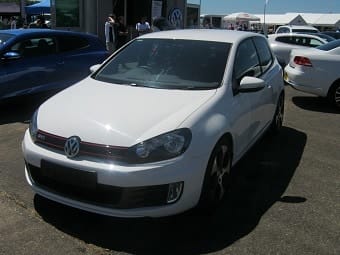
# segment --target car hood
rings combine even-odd
[[[100,144],[129,147],[137,143],[161,134],[178,128],[185,119],[215,94],[217,90],[171,90],[129,86],[125,85],[117,85],[93,80],[89,77],[79,83],[63,91],[46,101],[40,108],[38,114],[38,128],[43,131],[59,136],[64,137],[79,136],[82,141]]]

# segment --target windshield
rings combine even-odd
[[[330,42],[336,40],[336,39],[332,37],[325,34],[318,33],[317,35],[316,33],[316,35],[325,40],[328,42]]]
[[[316,47],[317,49],[321,50],[328,51],[340,46],[340,39],[336,40],[335,40],[323,45]]]
[[[14,37],[14,35],[4,33],[0,33],[0,46],[5,45],[8,40]]]
[[[231,44],[218,42],[166,39],[137,39],[120,52],[93,77],[98,80],[112,83],[129,85],[150,87],[164,89],[212,89],[221,85]]]

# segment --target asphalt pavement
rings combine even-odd
[[[203,216],[190,212],[171,217],[155,219],[122,219],[98,215],[82,211],[55,203],[34,194],[26,182],[24,174],[24,163],[21,151],[21,142],[30,117],[41,100],[37,98],[22,103],[14,102],[0,105],[0,254],[169,254],[324,254],[340,255],[340,112],[334,109],[323,99],[286,87],[285,114],[283,131],[277,136],[265,136],[234,168],[233,184],[228,195],[219,209],[213,215]]]

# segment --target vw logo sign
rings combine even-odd
[[[177,28],[180,28],[182,24],[183,19],[183,15],[181,10],[179,8],[175,8],[169,13],[168,18],[168,19],[172,25],[173,25]]]
[[[80,147],[80,138],[76,136],[71,136],[73,137],[68,138],[65,143],[64,147],[64,151],[66,155],[68,158],[72,158],[78,155]]]

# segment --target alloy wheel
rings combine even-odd
[[[229,184],[231,161],[229,150],[226,144],[221,144],[213,156],[213,159],[210,172],[210,196],[212,201],[218,202],[222,200],[226,192],[227,187]]]

